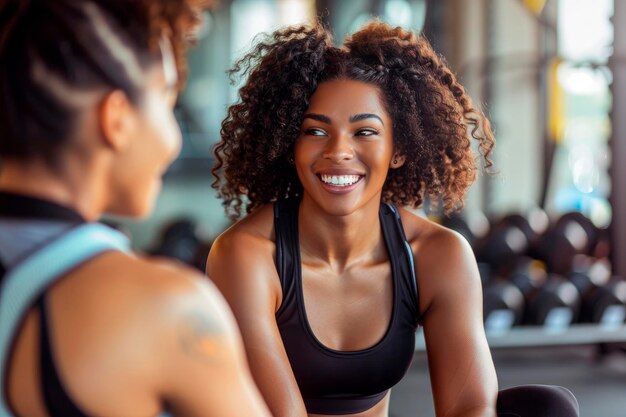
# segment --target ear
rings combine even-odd
[[[404,164],[406,160],[406,156],[405,155],[396,153],[397,154],[394,154],[390,162],[390,167],[391,169],[395,169],[399,168],[404,165]]]
[[[116,90],[107,94],[102,101],[99,110],[99,118],[102,134],[105,144],[115,151],[121,151],[127,147],[135,133],[137,121],[135,108],[129,100],[126,94],[120,90]]]

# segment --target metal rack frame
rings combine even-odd
[[[589,345],[605,343],[626,343],[626,325],[614,326],[605,326],[597,324],[575,324],[563,329],[552,329],[539,326],[519,326],[502,333],[487,335],[488,343],[491,348],[509,348],[578,345]],[[416,352],[421,352],[426,350],[423,332],[420,328],[416,335]]]

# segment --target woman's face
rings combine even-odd
[[[336,215],[346,215],[368,204],[379,205],[382,190],[394,152],[392,129],[392,121],[381,99],[381,92],[377,86],[359,81],[340,79],[321,83],[313,95],[303,120],[300,133],[295,145],[295,166],[305,194],[326,212]]]
[[[160,191],[164,172],[178,155],[181,147],[181,133],[173,112],[177,96],[176,79],[172,79],[172,68],[156,66],[146,75],[146,85],[141,102],[135,108],[134,134],[130,144],[116,168],[116,201],[112,201],[110,211],[117,214],[139,217],[149,214]]]

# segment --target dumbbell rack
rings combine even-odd
[[[488,343],[491,348],[541,347],[549,346],[580,345],[591,345],[605,343],[615,343],[626,342],[626,325],[614,326],[605,326],[598,324],[574,324],[564,329],[551,329],[540,326],[516,326],[505,332],[487,335]],[[421,328],[416,334],[416,352],[425,352],[425,342]]]

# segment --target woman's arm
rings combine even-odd
[[[285,352],[275,318],[275,313],[282,298],[282,292],[273,259],[274,244],[269,238],[231,229],[219,238],[212,247],[207,264],[207,273],[221,291],[232,309],[242,334],[246,353],[254,379],[270,409],[275,417],[302,417],[307,415],[298,387]]]
[[[418,278],[425,336],[436,416],[457,417],[496,417],[495,407],[497,395],[497,378],[483,327],[481,282],[473,253],[468,243],[460,235],[442,228],[437,227],[422,241],[420,250],[416,254],[416,273]]]
[[[177,268],[171,274],[168,294],[159,300],[161,306],[156,308],[163,314],[154,318],[161,330],[157,343],[164,346],[158,358],[160,366],[158,390],[166,405],[175,416],[186,417],[215,416],[270,417],[269,411],[253,381],[245,356],[240,336],[234,319],[221,295],[215,286],[194,271],[182,271]]]

